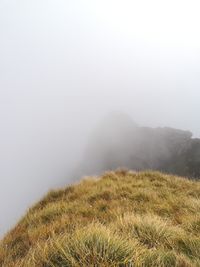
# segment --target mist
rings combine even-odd
[[[200,137],[199,115],[200,111],[200,37],[198,33],[200,22],[198,1],[133,1],[86,1],[42,0],[28,1],[0,0],[0,121],[1,125],[0,148],[0,236],[9,230],[31,205],[45,194],[48,190],[66,185],[90,173],[94,175],[105,168],[98,166],[98,161],[90,165],[91,154],[87,157],[90,144],[96,140],[96,129],[100,129],[102,120],[112,113],[123,114],[141,126],[158,127],[170,127],[191,131],[194,137]]]

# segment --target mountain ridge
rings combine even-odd
[[[97,173],[101,173],[107,170],[114,170],[120,167],[141,171],[149,169],[160,171],[167,173],[181,176],[185,176],[196,179],[200,178],[200,139],[192,137],[192,133],[190,131],[186,131],[169,127],[158,127],[156,128],[140,126],[133,121],[130,117],[123,114],[112,114],[105,118],[96,130],[91,137],[84,155],[83,159],[76,176],[81,176],[83,173],[87,175],[92,175]]]
[[[111,267],[152,266],[157,267],[161,266],[196,267],[200,266],[200,212],[200,183],[197,181],[153,171],[138,172],[125,170],[109,171],[98,177],[88,177],[75,184],[62,189],[49,192],[43,199],[33,206],[14,228],[4,238],[0,244],[0,265],[4,267],[63,267],[94,266]]]

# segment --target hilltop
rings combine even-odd
[[[90,267],[108,267],[154,266],[185,267],[200,266],[200,182],[157,172],[136,172],[120,170],[118,171],[108,172],[99,177],[89,177],[74,185],[69,186],[63,189],[49,192],[41,201],[28,210],[27,214],[23,217],[13,230],[6,235],[0,245],[0,266],[7,267]]]

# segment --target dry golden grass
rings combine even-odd
[[[154,267],[163,266],[185,267],[200,266],[200,182],[150,171],[137,173],[129,171],[120,170],[106,173],[101,177],[88,178],[75,185],[59,190],[48,193],[46,197],[28,211],[14,229],[7,234],[0,244],[0,266],[5,267],[89,267],[131,267],[136,266],[141,267],[150,266]]]

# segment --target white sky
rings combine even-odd
[[[143,125],[158,126],[169,126],[189,130],[200,137],[200,125],[199,121],[200,107],[199,103],[200,97],[200,1],[164,1],[90,0],[70,0],[0,0],[0,119],[1,127],[0,150],[0,214],[6,214],[0,217],[0,234],[7,230],[30,204],[50,188],[64,183],[63,179],[69,167],[74,168],[81,157],[84,145],[88,140],[88,135],[92,129],[104,115],[113,110],[124,112],[132,116],[134,120]]]

